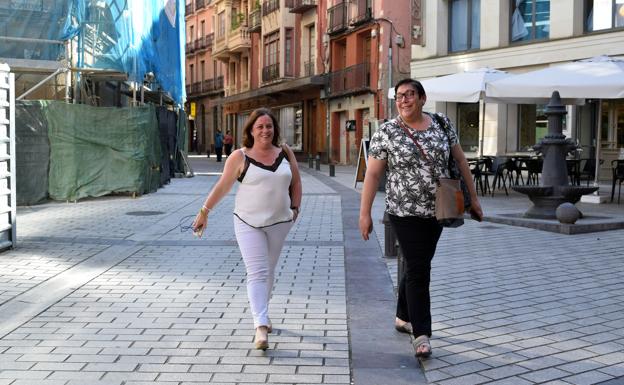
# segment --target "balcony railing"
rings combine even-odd
[[[249,26],[248,31],[251,32],[260,32],[261,30],[261,19],[262,17],[260,8],[258,8],[249,13]]]
[[[194,41],[192,42],[188,42],[186,43],[186,47],[185,52],[188,54],[193,53],[195,50],[195,43]]]
[[[210,93],[221,91],[224,89],[223,76],[219,76],[215,78],[207,79],[199,82],[195,82],[186,85],[186,91],[187,95],[194,95]]]
[[[290,12],[293,13],[304,13],[309,10],[316,7],[317,5],[317,1],[315,0],[292,0],[292,5],[290,8]]]
[[[191,88],[191,94],[197,94],[201,92],[201,82],[193,82]]]
[[[205,37],[203,36],[195,40],[195,44],[197,51],[206,49],[206,44]]]
[[[196,9],[200,9],[204,7],[205,5],[205,1],[203,0],[195,0],[195,3]]]
[[[329,19],[329,23],[327,33],[330,34],[335,34],[343,31],[348,28],[347,19],[347,7],[348,5],[345,1],[328,9]]]
[[[205,36],[205,43],[206,47],[208,50],[212,50],[214,39],[214,33],[210,33]]]
[[[315,73],[315,61],[314,59],[310,61],[306,61],[304,64],[304,76],[306,77],[313,76]]]
[[[276,11],[279,9],[279,0],[265,0],[262,5],[262,15],[264,16]]]
[[[356,93],[370,89],[370,67],[369,63],[360,63],[328,74],[328,78],[327,87],[329,96],[333,96],[350,93]]]
[[[185,15],[189,15],[193,13],[193,7],[192,3],[190,4],[186,4],[185,7]]]
[[[202,91],[203,93],[210,92],[219,91],[223,90],[223,78],[224,77],[220,76],[219,77],[211,79],[204,80],[202,83]]]
[[[372,20],[372,9],[369,7],[365,7],[362,9],[358,8],[358,11],[356,16],[350,20],[350,24],[355,25],[363,24],[364,23],[370,20]]]
[[[278,79],[279,77],[279,63],[278,63],[263,67],[262,72],[262,80],[263,82],[267,82]]]

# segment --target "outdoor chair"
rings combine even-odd
[[[495,157],[486,162],[486,169],[484,173],[486,177],[486,184],[490,185],[489,184],[488,177],[493,176],[491,188],[491,195],[493,196],[496,188],[500,188],[501,184],[505,191],[506,195],[509,195],[506,181],[509,177],[507,167],[509,158],[505,157]]]
[[[481,195],[484,196],[489,190],[489,186],[486,173],[485,175],[486,164],[490,159],[485,158],[482,158],[469,161],[470,169],[473,176],[475,187],[477,191],[481,190]]]
[[[578,184],[584,180],[586,180],[586,185],[589,186],[590,181],[595,181],[596,163],[596,158],[590,158],[586,159],[578,175]],[[601,165],[605,162],[601,158],[598,163]]]
[[[577,159],[566,159],[567,171],[569,179],[570,185],[580,185],[580,163],[581,161]]]
[[[525,161],[527,172],[527,185],[539,185],[539,175],[541,174],[543,166],[543,159],[539,158],[532,158]]]
[[[612,185],[611,198],[611,202],[613,202],[616,183],[618,184],[618,204],[620,203],[620,199],[621,187],[623,181],[624,183],[624,160],[614,160],[611,162],[612,166]]]

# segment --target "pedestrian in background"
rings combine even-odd
[[[221,162],[222,160],[223,140],[223,135],[221,131],[221,130],[216,129],[218,130],[215,133],[215,151],[217,158],[216,162]]]
[[[243,148],[235,151],[226,160],[222,175],[206,199],[192,226],[195,231],[202,231],[206,226],[209,213],[222,198],[228,193],[236,180],[240,182],[235,198],[234,217],[234,230],[247,273],[247,291],[255,329],[255,348],[264,350],[268,348],[268,335],[272,330],[268,307],[274,280],[274,272],[286,237],[294,222],[298,218],[302,194],[301,180],[296,160],[292,151],[286,144],[280,144],[280,133],[278,123],[274,115],[268,109],[260,108],[251,113],[243,129]]]
[[[422,112],[427,97],[421,82],[411,79],[402,79],[395,87],[395,101],[399,115],[380,126],[371,139],[369,150],[369,157],[361,197],[359,225],[363,239],[367,241],[373,227],[371,215],[371,208],[380,178],[387,169],[385,206],[406,262],[405,274],[401,279],[399,285],[395,327],[398,331],[412,333],[415,338],[416,356],[425,357],[431,355],[431,335],[430,276],[431,264],[442,230],[435,217],[435,202],[436,180],[434,176],[449,177],[448,163],[450,154],[454,157],[470,192],[471,211],[476,219],[481,220],[483,215],[467,161],[449,119],[441,114],[436,115]]]
[[[228,129],[223,139],[223,140],[225,155],[229,157],[232,151],[233,143],[233,138]]]

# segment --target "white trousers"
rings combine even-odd
[[[268,326],[270,322],[268,312],[268,306],[274,281],[274,272],[286,237],[294,222],[281,223],[263,228],[255,228],[246,224],[234,215],[234,228],[236,237],[243,260],[245,264],[247,276],[247,291],[254,322],[254,328],[261,326]]]

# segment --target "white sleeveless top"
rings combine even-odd
[[[283,150],[272,165],[265,165],[244,154],[245,158],[245,165],[243,171],[238,179],[240,183],[235,199],[234,215],[247,224],[256,228],[266,227],[280,223],[292,221],[294,214],[290,207],[291,203],[289,188],[292,178],[291,168],[286,154]]]

